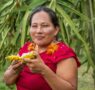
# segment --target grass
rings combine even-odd
[[[79,68],[78,73],[78,90],[95,90],[95,87],[94,82],[92,76],[93,73],[91,68],[88,72],[88,74],[87,72],[84,76],[83,74],[86,70],[87,69],[86,65],[83,65]]]
[[[13,86],[10,87],[5,84],[3,78],[4,72],[8,66],[9,63],[3,67],[1,67],[0,68],[0,90],[17,90],[13,88],[16,88]],[[3,68],[3,70],[1,70],[1,68]]]
[[[95,89],[92,76],[92,70],[90,69],[88,73],[83,76],[82,73],[83,75],[83,73],[86,69],[86,65],[84,65],[80,67],[78,71],[78,90],[95,90]],[[15,87],[14,86],[10,88],[7,86],[6,85],[3,80],[3,75],[5,70],[4,68],[4,70],[0,70],[0,90],[17,90],[13,88]],[[4,67],[6,68],[8,66]]]

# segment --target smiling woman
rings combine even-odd
[[[57,35],[59,31],[59,26],[57,17],[54,11],[46,7],[37,7],[32,13],[30,19],[30,35],[33,41],[31,42],[26,42],[26,44],[22,47],[21,48],[18,54],[20,55],[18,56],[23,56],[23,54],[35,51],[37,57],[33,59],[29,59],[25,58],[23,59],[26,63],[24,64],[21,62],[20,61],[16,62],[12,62],[12,63],[5,72],[4,76],[4,80],[6,83],[6,84],[10,85],[15,83],[17,87],[17,90],[76,90],[77,88],[77,69],[80,65],[76,55],[72,49],[62,42],[57,41],[56,38]],[[19,71],[19,73],[17,73],[15,72]],[[23,68],[21,69],[18,68]]]
[[[39,44],[42,45],[40,44],[45,45],[46,43],[46,45],[51,43],[51,42],[55,40],[55,36],[58,34],[59,28],[58,20],[55,14],[53,13],[55,12],[50,12],[48,9],[42,10],[42,8],[37,9],[39,10],[33,12],[30,19],[30,26],[31,24],[30,29],[30,34],[34,42],[36,42],[39,46]]]

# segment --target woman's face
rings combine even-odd
[[[46,12],[42,11],[39,12],[35,13],[37,14],[34,14],[31,21],[30,34],[32,38],[32,39],[34,42],[35,43],[40,46],[42,46],[50,44],[55,38],[55,37],[57,34],[59,30],[59,28],[58,27],[54,27],[53,23],[52,23],[50,18],[48,14]]]

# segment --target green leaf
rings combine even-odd
[[[62,1],[59,0],[58,2],[59,4],[68,8],[68,11],[72,12],[79,16],[84,20],[90,21],[90,19],[85,15],[81,13],[77,10],[72,7],[66,3]]]
[[[56,0],[51,0],[50,5],[49,3],[48,7],[55,11],[56,5],[56,3],[57,5]]]
[[[11,0],[9,1],[0,8],[0,13],[2,13],[5,9],[9,8],[9,6],[13,4],[14,0]]]
[[[80,34],[78,32],[78,28],[77,30],[76,26],[70,18],[62,8],[58,5],[57,8],[57,10],[60,14],[68,23],[72,29],[70,30],[74,30],[73,31],[76,35],[79,40],[81,40],[84,45],[85,49],[86,52],[88,57],[88,61],[93,68],[95,68],[95,66],[92,59],[90,54],[89,47],[88,48],[87,44]]]
[[[4,41],[6,38],[6,37],[10,30],[10,28],[7,29],[6,27],[6,31],[1,42],[0,43],[0,50],[3,46]]]
[[[26,11],[26,12],[23,18],[22,22],[22,26],[21,31],[22,29],[21,38],[21,46],[24,44],[25,40],[26,37],[25,37],[27,33],[26,34],[27,30],[27,27],[26,29],[28,22],[27,23],[28,17],[30,13],[30,11]]]

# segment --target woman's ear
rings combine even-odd
[[[54,35],[56,36],[59,32],[59,28],[60,27],[56,26],[55,33]]]

